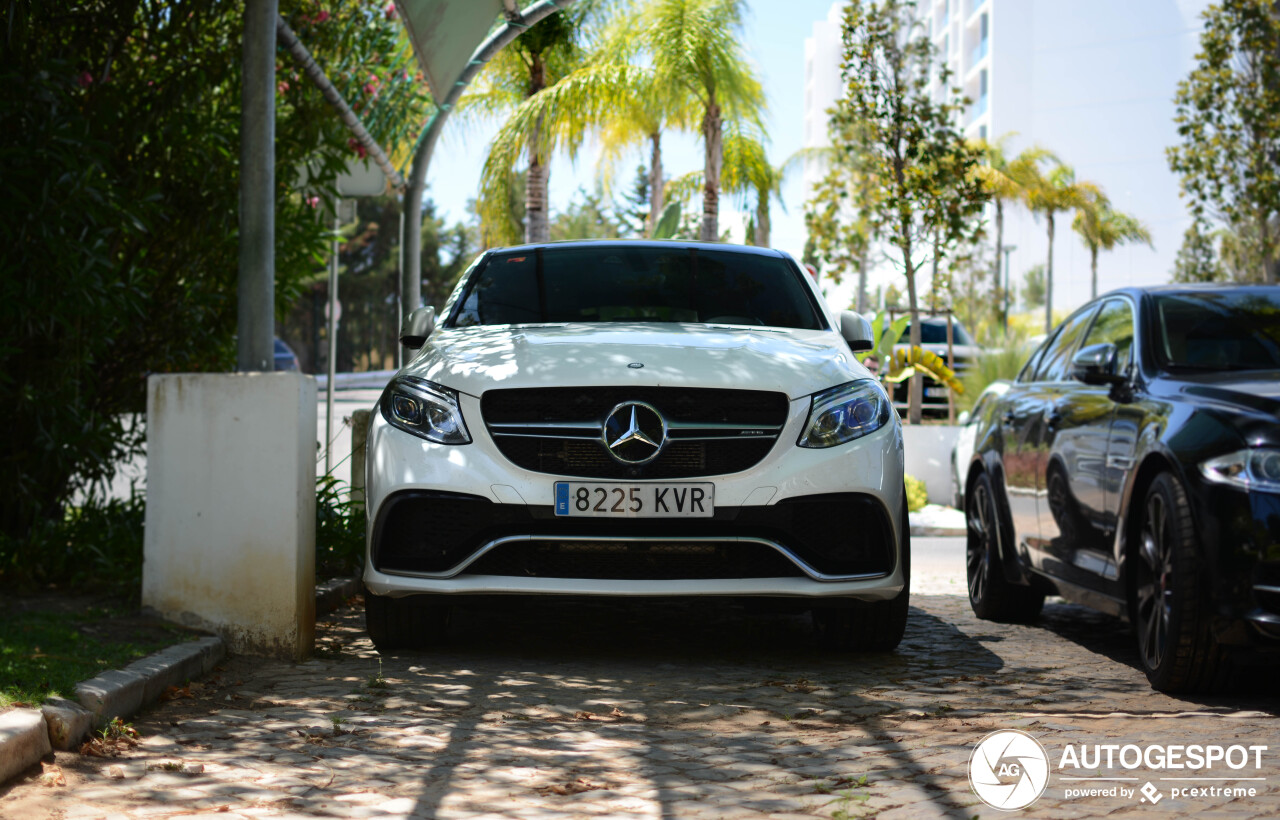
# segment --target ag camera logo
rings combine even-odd
[[[971,755],[968,772],[971,787],[982,801],[993,808],[1004,811],[1014,811],[1033,804],[1043,793],[1048,783],[1050,767],[1047,754],[1040,742],[1027,733],[1016,730],[1001,730],[990,734],[981,740]]]

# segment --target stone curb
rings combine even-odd
[[[928,537],[949,536],[963,536],[967,534],[966,530],[962,528],[951,528],[924,526],[911,526],[910,531],[912,536]]]
[[[317,617],[331,612],[343,605],[347,599],[359,593],[361,588],[360,579],[353,577],[335,578],[316,586],[315,599],[315,608]]]
[[[226,645],[219,637],[206,637],[160,650],[119,670],[110,670],[75,685],[76,701],[52,697],[39,709],[17,709],[0,715],[0,785],[24,771],[54,749],[67,750],[77,748],[91,729],[105,725],[116,717],[126,719],[157,699],[169,688],[206,675],[226,656]],[[361,590],[358,578],[336,578],[317,586],[315,595],[317,615],[330,613]]]
[[[43,714],[38,709],[16,709],[0,715],[0,784],[24,771],[51,751],[50,741]]]

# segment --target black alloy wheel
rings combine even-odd
[[[1000,563],[1000,541],[1002,524],[995,502],[995,497],[988,475],[984,472],[977,474],[968,495],[966,509],[967,533],[966,558],[966,571],[971,608],[980,619],[1004,622],[1026,622],[1034,619],[1043,607],[1044,595],[1031,587],[1014,584],[1006,579]]]
[[[1153,687],[1165,692],[1196,692],[1212,690],[1220,682],[1218,673],[1224,666],[1223,653],[1210,632],[1194,527],[1185,491],[1176,477],[1164,472],[1151,483],[1142,504],[1133,561],[1134,590],[1131,613],[1143,667]]]

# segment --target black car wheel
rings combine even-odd
[[[868,652],[891,652],[898,646],[904,635],[909,609],[910,565],[910,533],[904,488],[901,515],[902,538],[901,559],[904,577],[904,585],[901,591],[891,599],[878,601],[843,600],[812,609],[811,613],[820,643],[827,648]]]
[[[985,472],[977,475],[969,492],[966,508],[967,530],[966,571],[970,603],[975,614],[982,619],[1003,622],[1024,622],[1034,619],[1043,607],[1044,595],[1030,587],[1013,584],[1006,579],[1000,565],[999,543],[1001,524],[990,479]]]
[[[1165,692],[1192,692],[1210,690],[1216,685],[1223,652],[1209,631],[1209,613],[1204,607],[1194,527],[1186,495],[1181,483],[1169,473],[1161,473],[1150,485],[1141,508],[1134,562],[1134,592],[1131,615],[1137,633],[1139,650],[1144,669],[1153,687]]]
[[[365,590],[366,628],[375,647],[380,653],[396,649],[422,649],[437,645],[444,641],[450,620],[450,608],[446,605],[431,603],[426,596],[414,596],[397,598],[375,595]]]

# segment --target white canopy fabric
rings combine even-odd
[[[405,25],[436,105],[442,104],[462,74],[477,48],[490,32],[504,7],[504,0],[395,0],[401,19]]]

